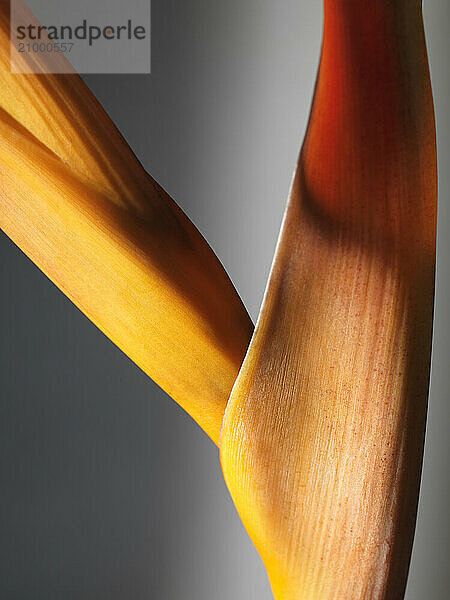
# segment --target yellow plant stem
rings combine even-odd
[[[199,232],[170,197],[144,170],[112,122],[78,75],[20,75],[9,72],[9,2],[0,0],[0,227],[88,317],[195,419],[217,444],[226,403],[250,339],[252,323],[223,267]]]
[[[408,0],[341,1],[325,0],[324,35],[321,62],[309,126],[293,184],[271,275],[256,330],[226,409],[221,438],[221,459],[226,482],[240,514],[267,567],[276,600],[401,600],[404,592],[415,525],[428,391],[434,286],[436,215],[436,161],[434,119],[420,3]]]

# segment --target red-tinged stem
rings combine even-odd
[[[434,117],[420,2],[408,0],[375,0],[371,2],[356,0],[325,0],[324,36],[320,68],[309,128],[302,153],[304,181],[317,206],[340,226],[353,231],[370,231],[372,236],[388,237],[401,244],[408,239],[408,250],[419,245],[433,254],[435,233],[429,211],[435,211],[436,171]]]

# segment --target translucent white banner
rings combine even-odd
[[[150,0],[73,0],[29,0],[25,3],[21,0],[11,0],[11,71],[18,73],[71,73],[75,71],[82,73],[149,73],[151,62],[150,50],[151,28]]]

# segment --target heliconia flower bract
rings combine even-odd
[[[414,531],[422,457],[429,375],[434,287],[437,184],[434,118],[420,0],[325,0],[324,36],[319,73],[307,134],[298,164],[263,305],[249,350],[227,406],[221,437],[221,460],[226,481],[245,525],[265,563],[276,600],[401,600],[404,592]]]
[[[253,324],[221,264],[198,231],[171,198],[144,170],[112,122],[78,75],[18,75],[10,72],[9,1],[0,0],[0,227],[57,286],[113,341],[184,408],[217,443],[227,400],[250,339]]]

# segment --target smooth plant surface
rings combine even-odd
[[[400,600],[404,593],[414,532],[421,469],[429,377],[435,270],[437,180],[434,116],[420,0],[326,0],[322,55],[308,129],[296,170],[273,265],[256,330],[224,269],[199,232],[168,194],[146,173],[121,135],[78,75],[12,75],[9,60],[9,1],[0,0],[0,227],[85,314],[197,421],[219,447],[223,473],[236,507],[265,564],[276,600]]]

